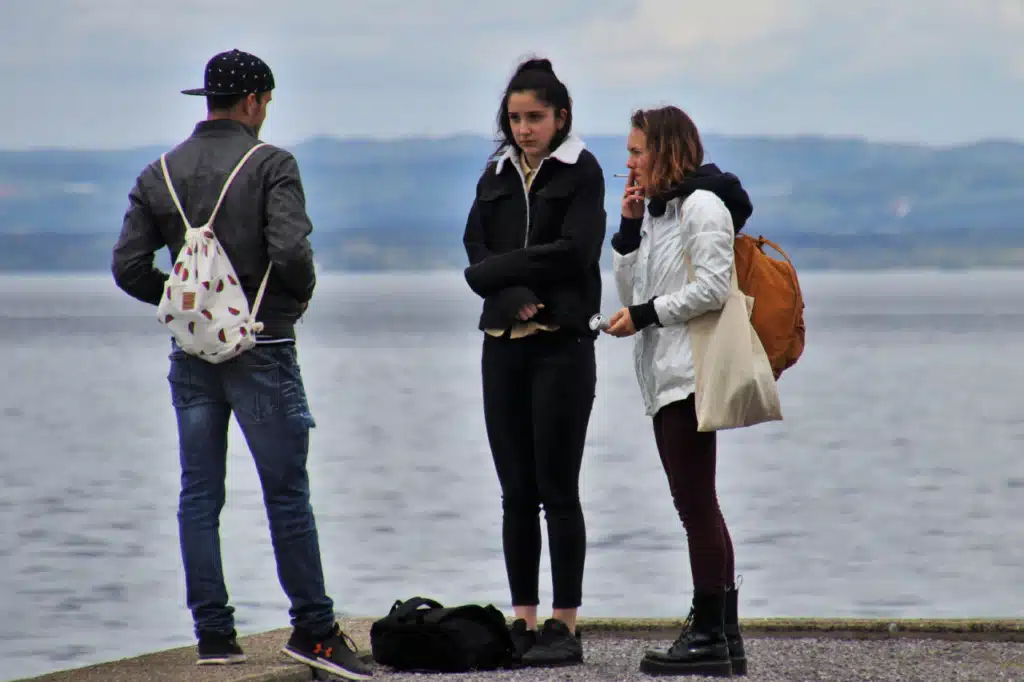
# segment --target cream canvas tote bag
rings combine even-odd
[[[730,293],[722,309],[706,313],[687,321],[693,355],[696,382],[695,401],[699,432],[707,432],[739,428],[783,419],[779,394],[768,356],[750,320],[754,299],[744,294],[739,287],[734,263],[731,275]],[[686,253],[685,258],[690,283],[695,279],[691,260]]]

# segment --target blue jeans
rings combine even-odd
[[[319,635],[335,625],[334,602],[326,595],[316,524],[311,506],[307,461],[310,428],[315,425],[306,398],[294,343],[261,345],[223,364],[214,365],[189,355],[172,343],[168,378],[178,423],[181,475],[178,521],[188,606],[192,613],[196,632],[229,633],[234,629],[234,609],[229,605],[220,552],[219,517],[224,504],[228,432],[231,415],[235,415],[254,458],[263,493],[280,583],[290,600],[291,625]]]

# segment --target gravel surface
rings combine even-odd
[[[744,682],[956,682],[964,680],[983,682],[1024,681],[1024,643],[975,642],[913,639],[871,640],[808,639],[746,639],[749,672]],[[677,679],[683,678],[653,678],[639,672],[638,667],[644,649],[651,646],[664,646],[669,642],[595,638],[585,641],[585,665],[549,670],[525,670],[449,675],[397,673],[378,668],[373,679],[391,682],[452,679],[461,682],[508,681],[531,682],[628,682],[636,680]],[[721,678],[687,677],[686,680],[709,680]]]

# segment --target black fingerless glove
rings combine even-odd
[[[643,222],[643,218],[629,218],[622,216],[620,220],[620,226],[618,231],[612,236],[611,243],[614,250],[621,255],[627,255],[637,250],[641,241],[641,237],[640,233]]]
[[[654,298],[651,298],[648,302],[631,306],[628,309],[635,329],[639,331],[649,326],[654,325],[661,326],[654,304]]]

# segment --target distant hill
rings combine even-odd
[[[708,160],[740,176],[754,200],[755,212],[745,231],[768,236],[786,248],[800,267],[851,267],[1024,265],[1024,143],[992,140],[950,148],[875,143],[857,139],[816,137],[734,137],[707,135]],[[494,143],[485,137],[464,136],[439,139],[374,140],[314,138],[293,147],[304,178],[319,260],[326,268],[364,270],[455,267],[464,265],[461,235],[474,187]],[[162,147],[119,151],[0,151],[0,271],[106,270],[127,201],[127,193],[139,171],[163,151]],[[606,171],[609,232],[614,231],[623,180],[611,176],[624,168],[625,140],[617,135],[584,138]]]

